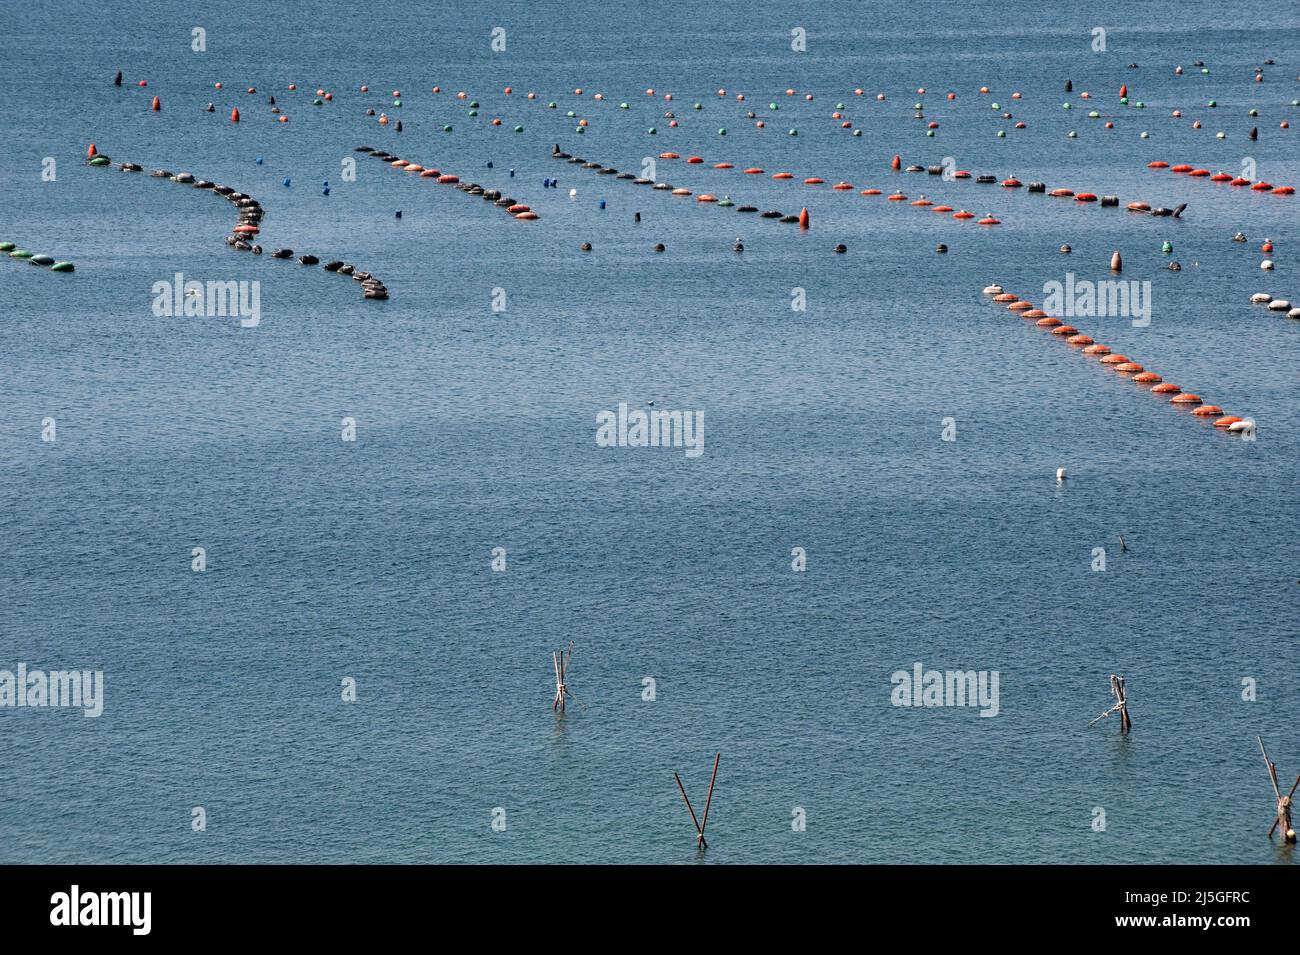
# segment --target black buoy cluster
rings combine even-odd
[[[266,212],[259,201],[231,187],[200,179],[187,172],[174,173],[164,169],[155,169],[149,174],[155,178],[164,178],[175,183],[189,185],[197,189],[208,191],[235,205],[238,219],[225,239],[226,244],[237,251],[244,251],[259,255],[263,252],[262,246],[251,240],[259,231]],[[383,300],[388,298],[388,292],[382,281],[367,272],[355,270],[352,265],[340,261],[328,263],[325,267],[328,271],[349,275],[363,284],[363,296],[367,299]],[[319,264],[319,257],[308,254],[298,256],[298,262],[306,267]],[[271,257],[279,259],[293,258],[293,250],[281,248],[272,252]],[[141,171],[143,167],[133,163],[120,163],[117,167],[124,171]]]
[[[512,197],[504,195],[502,191],[494,188],[486,188],[477,183],[460,181],[458,176],[443,173],[439,170],[422,167],[421,177],[448,184],[454,184],[457,189],[470,195],[478,196],[514,217],[522,214],[535,220],[538,216],[525,204]],[[365,145],[353,148],[355,152],[365,154],[390,164],[401,161],[399,156]]]

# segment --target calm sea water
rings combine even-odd
[[[721,750],[707,862],[1293,862],[1265,837],[1273,808],[1257,732],[1289,781],[1297,770],[1297,323],[1247,303],[1256,290],[1300,300],[1295,202],[1145,169],[1155,158],[1300,183],[1296,138],[1300,18],[1273,5],[1197,3],[1104,4],[1048,13],[1035,4],[779,5],[721,2],[704,9],[628,3],[421,5],[8,4],[0,13],[0,237],[78,264],[73,276],[0,260],[4,369],[0,381],[0,667],[103,669],[107,687],[102,718],[55,710],[1,710],[0,860],[7,862],[695,862],[693,831],[671,775],[679,770],[697,809]],[[980,297],[992,280],[1041,301],[1044,281],[1099,277],[1119,247],[1127,278],[1152,282],[1153,320],[1079,319],[1085,332],[1258,425],[1253,444],[1215,431]],[[392,300],[366,303],[349,280],[225,247],[231,207],[206,193],[83,163],[88,141],[115,159],[189,172],[250,192],[268,208],[261,242],[355,262],[386,280]],[[999,671],[1001,713],[892,707],[889,674],[914,665]],[[705,412],[705,454],[595,446],[599,410],[654,406]],[[659,179],[812,218],[808,232],[633,186],[549,159],[551,145],[630,171],[664,149],[707,163],[660,162]],[[190,279],[260,281],[262,322],[154,317],[152,284],[180,272]],[[920,161],[1189,208],[1178,221],[888,170],[893,154]],[[541,212],[541,222],[515,222],[488,203],[360,157],[355,183],[341,172],[363,142],[504,190]],[[996,230],[798,181],[809,175],[928,197],[1004,221]],[[573,640],[575,706],[558,722],[550,712],[550,652]],[[1135,732],[1085,724],[1106,706],[1109,673],[1127,675]],[[794,183],[740,174],[749,165],[795,172]],[[404,121],[401,135],[363,115],[369,105]],[[1275,241],[1275,273],[1258,271],[1263,238]],[[912,117],[919,86],[936,132]],[[807,29],[807,53],[790,51],[792,28]],[[490,571],[494,547],[507,548],[508,572]],[[791,571],[791,548],[807,549],[808,571]],[[1107,53],[1091,51],[1093,27],[1107,28]],[[829,117],[840,101],[859,139]],[[340,701],[343,678],[357,680],[357,703]],[[341,418],[356,419],[356,443],[340,440]],[[191,51],[192,27],[206,29],[207,52]],[[506,52],[491,51],[492,27],[506,28]],[[1145,111],[1117,104],[1122,82]],[[1028,123],[1013,131],[991,101]],[[1164,270],[1167,238],[1183,271]],[[291,119],[275,124],[268,92]]]

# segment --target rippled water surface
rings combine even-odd
[[[0,800],[0,860],[10,862],[695,861],[692,829],[671,774],[679,770],[697,808],[721,750],[707,860],[734,862],[1292,862],[1264,838],[1273,808],[1257,732],[1286,777],[1300,770],[1297,712],[1296,393],[1300,324],[1247,303],[1253,291],[1298,299],[1296,201],[1147,169],[1154,158],[1300,185],[1296,151],[1300,16],[1272,5],[1100,4],[1063,12],[1028,3],[928,3],[893,8],[843,3],[687,7],[618,3],[422,5],[41,4],[0,9],[0,238],[77,264],[63,276],[4,257],[0,445],[0,667],[103,669],[107,690],[101,718],[52,709],[0,709],[7,782]],[[1096,339],[1260,427],[1254,443],[1216,430],[980,296],[993,280],[1040,303],[1046,281],[1103,278],[1113,249],[1124,252],[1124,278],[1152,283],[1149,328],[1123,317],[1070,319]],[[83,163],[89,141],[111,157],[227,183],[265,204],[262,244],[352,261],[384,278],[392,299],[368,302],[348,279],[225,246],[233,210],[210,193]],[[705,451],[597,448],[595,417],[620,403],[705,413]],[[924,667],[999,671],[1000,712],[891,706],[891,673]],[[153,284],[184,278],[260,282],[261,322],[154,316]],[[1177,221],[891,169],[891,157],[937,164],[1188,209]],[[706,161],[657,160],[658,180],[812,218],[808,231],[619,181],[549,158],[552,145],[634,173],[663,150]],[[489,203],[351,152],[364,143],[508,192],[542,217],[519,223]],[[1113,717],[1089,730],[1114,671],[1128,677],[1135,732],[1122,739]],[[998,217],[992,229],[858,192],[870,186]],[[552,718],[550,652],[574,640],[569,714]],[[1263,238],[1273,238],[1276,272],[1259,271]],[[507,572],[490,570],[494,547],[507,548]],[[807,29],[807,52],[789,49],[794,27]],[[404,122],[379,128],[367,106]]]

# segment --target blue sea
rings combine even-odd
[[[0,256],[0,669],[103,671],[103,712],[0,706],[0,863],[329,863],[1294,863],[1296,852],[1266,838],[1274,800],[1255,736],[1261,734],[1286,786],[1299,770],[1297,639],[1300,323],[1248,302],[1256,291],[1300,301],[1298,201],[1146,168],[1155,159],[1299,186],[1300,11],[1275,4],[1147,3],[749,3],[204,4],[14,3],[0,8],[0,238],[77,265],[64,275]],[[1069,318],[1080,330],[1229,412],[1257,422],[1255,441],[1216,429],[981,295],[991,282],[1041,304],[1045,282],[1106,279],[1118,248],[1127,281],[1150,282],[1151,320]],[[704,413],[704,450],[597,446],[597,415],[627,407]],[[891,673],[924,669],[998,671],[999,708],[893,706]],[[154,314],[155,283],[183,280],[260,283],[260,321]],[[225,245],[235,210],[212,194],[147,175],[157,167],[232,186],[262,202],[261,257]],[[553,160],[554,145],[573,155],[689,189],[812,219],[807,231]],[[1121,197],[1119,210],[891,168],[916,162]],[[363,144],[504,192],[541,216],[520,222],[484,200],[352,151]],[[358,282],[268,255],[278,246],[356,264],[385,281],[388,301],[363,300]],[[556,718],[551,654],[572,642],[571,702]],[[1105,718],[1112,672],[1126,677],[1133,733]],[[720,752],[703,853],[673,775],[700,811]],[[1002,222],[987,228],[910,205],[921,195]],[[1188,208],[1177,220],[1126,213],[1130,201]],[[144,174],[85,164],[88,144]]]

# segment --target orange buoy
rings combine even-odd
[[[231,116],[231,123],[238,123],[240,120],[240,114],[237,107],[232,109]]]
[[[1134,202],[1128,204],[1126,208],[1130,211],[1135,212],[1149,212],[1151,207],[1146,202]]]
[[[1162,380],[1161,376],[1153,372],[1148,371],[1144,371],[1134,376],[1133,381],[1141,383],[1159,384]]]
[[[733,164],[726,162],[722,162],[714,164],[713,168],[718,169],[729,169],[734,168]]]
[[[1008,188],[1018,188],[1023,184],[1017,179],[1013,177],[1002,181],[1001,186]]]
[[[1081,202],[1088,203],[1097,201],[1097,195],[1090,193],[1084,192],[1082,193],[1078,193],[1075,197],[1075,202]]]
[[[1191,172],[1193,167],[1187,164],[1179,164],[1169,167],[1171,172],[1176,173],[1186,173]]]
[[[518,203],[508,207],[507,212],[513,215],[524,212],[530,211],[530,207],[525,204]]]
[[[1075,335],[1078,331],[1077,329],[1072,326],[1066,325],[1060,325],[1052,328],[1051,333],[1053,335],[1066,337]]]
[[[687,164],[703,164],[703,159],[698,156],[691,156],[686,159]]]
[[[1054,189],[1047,194],[1052,197],[1070,197],[1074,196],[1074,192],[1068,189],[1061,188],[1057,189]]]
[[[1143,372],[1144,370],[1143,366],[1139,363],[1130,361],[1114,365],[1116,371],[1127,372]]]
[[[663,152],[658,155],[660,159],[670,160],[674,160],[680,158],[678,153],[672,152]]]
[[[1031,319],[1038,319],[1047,317],[1047,313],[1040,309],[1031,307],[1027,310],[1022,310],[1022,318]],[[1016,308],[1020,303],[1014,303],[1010,308]]]
[[[90,159],[94,158],[97,154],[97,147],[93,142],[89,144],[87,151],[87,158]]]
[[[1060,326],[1063,324],[1061,320],[1057,318],[1049,316],[1038,320],[1035,324],[1039,327],[1048,328],[1055,328]]]
[[[689,190],[683,187],[679,187],[672,190],[670,194],[674,196],[688,196],[692,194],[691,190]]]
[[[994,296],[993,301],[998,302],[1014,302],[1018,300],[1017,296],[1011,293],[1002,292]]]
[[[1202,178],[1210,176],[1211,174],[1208,169],[1199,168],[1192,170],[1189,174],[1188,172],[1189,177]]]
[[[752,167],[744,170],[744,174],[754,175],[763,174],[764,170],[760,168],[756,167]]]
[[[1277,195],[1294,195],[1295,189],[1290,186],[1280,186],[1272,189],[1272,194]]]
[[[823,184],[824,180],[818,177],[809,177],[804,180],[804,184],[809,185],[814,185]]]
[[[849,191],[853,189],[853,185],[842,181],[835,184],[831,189],[838,191]]]
[[[698,202],[710,203],[718,201],[716,197],[710,194],[702,194],[696,197]]]
[[[436,178],[441,174],[439,170],[433,169],[425,169],[418,175],[422,178]]]
[[[953,211],[952,206],[942,205],[936,205],[930,211],[934,213],[948,213]]]
[[[931,201],[923,197],[910,203],[917,207],[928,207],[934,204]]]
[[[896,171],[901,170],[901,158],[899,155],[895,155],[891,162],[891,168]]]
[[[460,181],[458,176],[451,174],[444,174],[438,177],[437,182],[444,184],[454,184]]]
[[[1126,83],[1120,86],[1119,97],[1122,98],[1127,97],[1128,93],[1128,89]]]
[[[868,188],[860,192],[860,195],[867,196],[873,196],[882,195],[882,191],[878,189]]]
[[[805,229],[809,227],[810,221],[810,217],[807,208],[803,207],[799,215],[799,224],[800,228]]]
[[[1163,394],[1176,394],[1181,390],[1179,386],[1169,382],[1163,382],[1156,385],[1150,390],[1154,393]]]
[[[1111,350],[1108,346],[1100,343],[1094,343],[1084,348],[1082,353],[1092,355],[1108,355]]]
[[[1066,342],[1072,345],[1079,346],[1090,345],[1094,344],[1094,340],[1089,336],[1085,334],[1076,334],[1068,337]]]
[[[1214,427],[1225,428],[1244,419],[1237,416],[1225,416],[1216,420],[1213,424]]]
[[[905,195],[897,192],[887,197],[889,201],[905,201],[908,197]]]
[[[1007,306],[1008,310],[1017,311],[1022,311],[1033,310],[1033,304],[1027,301],[1017,300],[1012,302]]]
[[[161,108],[160,97],[156,95],[153,98],[151,106],[151,110],[155,112],[159,112]]]
[[[987,216],[977,221],[979,225],[991,226],[1000,224],[1001,221],[991,216]]]
[[[1202,400],[1199,396],[1191,393],[1180,393],[1172,399],[1172,403],[1187,404],[1200,404]]]
[[[1206,417],[1211,416],[1223,415],[1224,413],[1220,407],[1213,405],[1203,405],[1193,410],[1192,414],[1196,416]]]
[[[964,210],[960,210],[952,215],[954,219],[963,220],[973,219],[975,215]]]
[[[515,214],[514,218],[521,220],[536,220],[540,217],[535,212],[529,211]]]
[[[793,178],[793,174],[786,172],[777,172],[779,173],[773,174],[772,179],[777,180],[788,180]]]
[[[1148,163],[1148,168],[1154,169],[1163,168],[1168,168],[1169,164],[1163,161],[1155,161]]]
[[[1116,353],[1111,353],[1102,358],[1101,362],[1105,364],[1119,364],[1126,363],[1130,360],[1126,357]]]

